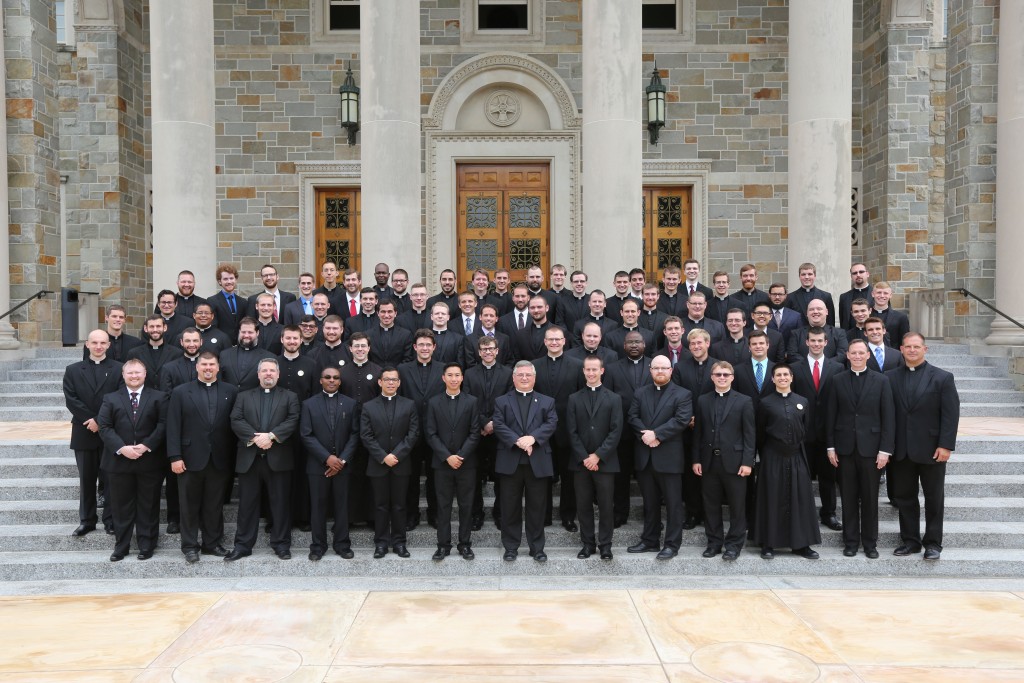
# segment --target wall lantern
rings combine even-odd
[[[662,82],[655,62],[650,82],[646,89],[648,120],[647,126],[650,136],[650,144],[654,145],[658,143],[660,129],[665,126],[666,108],[666,87]]]
[[[350,61],[346,74],[346,78],[339,90],[341,100],[340,121],[341,126],[348,131],[348,142],[350,146],[355,144],[356,136],[360,126],[359,115],[359,106],[360,90],[356,85],[354,80]]]

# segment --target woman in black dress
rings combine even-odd
[[[809,400],[790,391],[792,372],[789,367],[779,364],[773,370],[772,377],[777,391],[760,400],[756,414],[758,451],[761,459],[760,471],[757,483],[757,512],[755,518],[754,541],[762,547],[761,558],[773,560],[775,547],[790,547],[796,555],[815,560],[820,556],[810,546],[821,542],[820,534],[808,465],[802,446]]]

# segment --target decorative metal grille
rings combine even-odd
[[[349,240],[325,240],[326,256],[326,260],[333,261],[340,272],[350,268],[350,244]]]
[[[350,226],[349,198],[326,198],[325,203],[325,227],[328,229],[348,229]]]
[[[522,196],[516,197],[514,196],[509,198],[509,228],[541,228],[540,197],[534,196]]]
[[[677,227],[681,227],[682,223],[681,214],[681,196],[676,195],[658,197],[657,203],[658,217],[658,228]]]
[[[856,247],[860,246],[861,227],[860,194],[860,187],[853,187],[851,195],[851,246]]]
[[[509,245],[509,267],[514,270],[525,269],[541,263],[541,239],[512,239]]]
[[[677,267],[681,267],[682,240],[677,238],[669,239],[664,239],[658,238],[657,266],[659,270],[673,266]]]
[[[467,228],[497,228],[497,197],[467,197],[466,212]]]
[[[489,270],[494,270],[498,268],[498,241],[491,239],[468,239],[466,250],[466,270],[473,270],[480,269]]]

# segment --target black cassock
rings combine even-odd
[[[754,527],[754,541],[763,547],[786,547],[795,549],[821,543],[821,538],[808,464],[802,449],[805,431],[805,422],[809,405],[807,399],[792,392],[784,396],[777,391],[760,400],[757,410],[757,442],[761,460],[757,485],[757,508]]]

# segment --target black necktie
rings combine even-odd
[[[237,311],[235,301],[235,296],[232,294],[228,294],[226,297],[229,308],[229,311],[234,315]]]
[[[136,422],[138,413],[139,403],[139,393],[133,391],[130,395],[130,399],[132,411],[132,420],[133,424]]]

